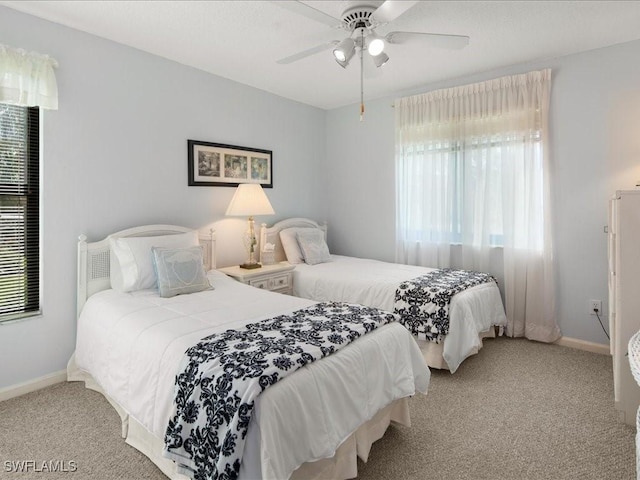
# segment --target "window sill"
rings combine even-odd
[[[39,311],[22,314],[18,314],[13,317],[9,317],[5,319],[0,319],[0,327],[17,323],[30,320],[41,318],[43,317],[42,311],[40,309]]]

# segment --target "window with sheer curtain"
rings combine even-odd
[[[551,74],[549,69],[399,99],[396,103],[396,145],[397,261],[433,267],[447,267],[489,271],[502,279],[509,334],[552,342],[560,336],[555,317],[548,175],[548,113]],[[496,262],[496,248],[500,249],[500,262]]]
[[[407,165],[416,175],[408,175],[409,184],[405,184],[401,195],[407,207],[403,212],[401,228],[404,235],[403,242],[436,243],[447,242],[452,245],[466,244],[475,245],[504,246],[505,234],[503,200],[509,194],[509,186],[503,184],[503,172],[510,169],[504,162],[521,162],[525,159],[524,144],[531,143],[531,163],[523,174],[529,176],[537,188],[534,192],[522,190],[514,205],[514,215],[528,204],[524,196],[530,196],[533,207],[542,210],[542,161],[541,132],[536,130],[520,135],[501,135],[444,141],[428,145],[408,145],[402,149],[402,156]],[[535,217],[538,228],[515,230],[513,241],[514,245],[541,251],[543,247],[541,211],[537,211]],[[428,208],[420,203],[426,195],[436,203]]]
[[[58,63],[46,55],[0,45],[0,322],[40,314],[40,109],[57,109],[58,103],[57,85],[54,70]]]

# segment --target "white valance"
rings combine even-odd
[[[0,44],[0,103],[5,103],[23,106],[36,106],[46,109],[58,110],[58,91],[54,68],[58,66],[57,62],[49,56],[14,48]]]

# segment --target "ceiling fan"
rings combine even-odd
[[[274,1],[280,6],[296,13],[325,24],[335,29],[341,29],[347,32],[347,37],[341,40],[336,39],[296,53],[278,60],[277,64],[289,64],[333,47],[334,60],[345,69],[355,54],[359,52],[361,72],[361,93],[360,120],[364,112],[363,91],[364,63],[364,51],[366,50],[376,67],[380,67],[389,61],[389,57],[384,50],[387,44],[401,44],[411,40],[421,41],[437,47],[457,49],[464,48],[469,42],[469,36],[420,32],[392,31],[383,36],[377,34],[375,29],[388,24],[414,6],[419,1],[401,1],[387,0],[382,3],[362,0],[348,2],[347,7],[342,13],[340,18],[336,18],[326,13],[299,1]]]
[[[376,28],[387,25],[420,1],[402,1],[386,0],[376,8],[375,2],[359,1],[352,1],[344,11],[339,19],[299,1],[281,1],[273,2],[280,6],[294,12],[325,24],[334,28],[339,28],[348,32],[349,36],[342,41],[334,40],[288,56],[277,61],[280,64],[289,64],[333,47],[336,61],[345,69],[356,48],[365,47],[371,56],[375,57],[383,53],[385,43],[392,44],[400,44],[407,41],[416,40],[424,41],[434,46],[456,49],[465,47],[469,42],[469,36],[420,32],[411,32],[393,31],[381,37],[375,32]],[[386,60],[382,63],[380,58],[376,65],[381,66],[389,59],[385,54]],[[349,60],[343,60],[346,56]]]

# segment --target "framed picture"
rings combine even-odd
[[[264,188],[272,188],[273,184],[272,177],[272,151],[231,145],[192,140],[188,140],[188,186],[226,186],[235,187],[242,183],[258,183]]]

